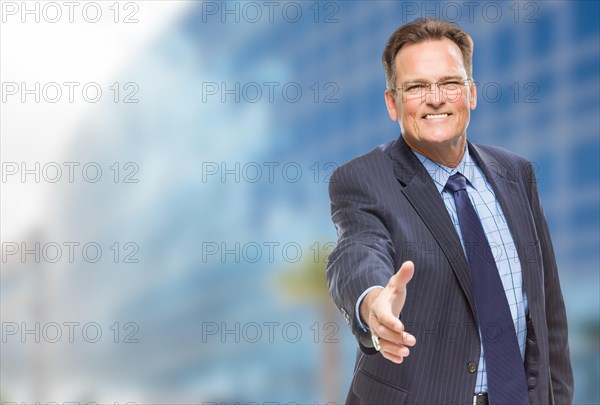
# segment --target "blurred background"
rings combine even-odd
[[[507,147],[535,162],[542,200],[554,243],[570,325],[570,343],[576,383],[575,404],[600,404],[600,253],[600,55],[599,2],[592,1],[499,2],[291,1],[268,2],[148,1],[107,2],[0,2],[1,155],[2,165],[1,202],[2,269],[0,290],[2,329],[0,399],[4,402],[161,403],[342,403],[351,380],[356,343],[328,297],[324,275],[326,257],[336,244],[327,195],[328,178],[336,166],[398,136],[398,124],[389,120],[383,98],[385,81],[380,59],[386,40],[399,25],[425,15],[458,22],[475,39],[474,70],[479,99],[467,133],[471,141]]]

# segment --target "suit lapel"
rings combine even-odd
[[[475,308],[471,290],[471,283],[469,271],[463,249],[453,224],[442,199],[433,181],[421,163],[406,144],[401,136],[390,148],[389,152],[394,162],[394,170],[397,178],[403,186],[402,192],[431,232],[450,264],[466,296],[472,311],[475,317]]]

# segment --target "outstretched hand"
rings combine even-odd
[[[380,352],[384,357],[396,363],[402,363],[404,357],[408,356],[410,352],[409,347],[415,345],[416,341],[415,337],[405,332],[403,323],[399,320],[399,316],[405,304],[407,292],[406,286],[413,276],[414,272],[414,264],[410,261],[405,261],[396,274],[390,278],[385,288],[374,289],[367,294],[361,304],[360,310],[362,318],[368,325],[372,334],[379,338]]]

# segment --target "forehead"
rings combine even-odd
[[[451,76],[455,76],[466,77],[466,71],[463,63],[461,51],[456,44],[447,38],[440,40],[432,40],[414,44],[407,45],[400,49],[395,58],[395,68],[397,79],[402,82],[414,80],[436,80],[442,77]]]

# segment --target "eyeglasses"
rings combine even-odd
[[[436,86],[437,90],[441,91],[442,95],[452,101],[452,98],[462,94],[462,87],[467,85],[472,81],[468,79],[462,80],[453,79],[451,80],[446,80],[438,82],[429,83],[417,82],[413,82],[403,83],[399,88],[389,89],[393,93],[400,92],[407,98],[412,99],[422,97],[429,92],[434,90],[430,90],[432,85]]]

